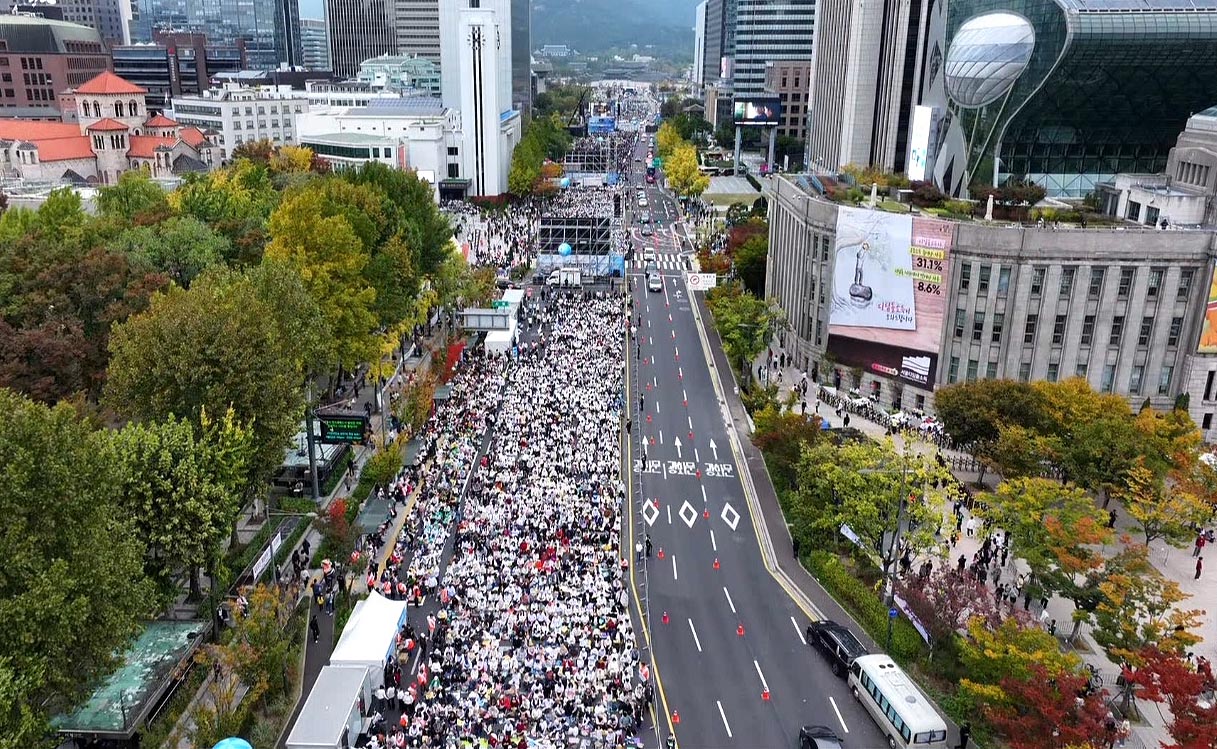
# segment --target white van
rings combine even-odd
[[[848,680],[853,695],[867,710],[880,729],[886,735],[890,749],[947,749],[947,726],[927,698],[889,656],[882,654],[858,656],[851,665]]]

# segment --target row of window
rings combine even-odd
[[[1129,395],[1141,395],[1143,390],[1145,365],[1138,364],[1131,367],[1128,389]],[[1173,365],[1166,365],[1160,370],[1157,391],[1157,395],[1169,395],[1173,376]],[[1116,369],[1116,364],[1105,364],[1100,385],[1101,392],[1109,393],[1113,391]],[[947,377],[948,383],[959,382],[959,368],[960,360],[958,356],[950,356]],[[970,382],[976,380],[979,374],[979,360],[969,359],[966,366],[966,380]],[[1059,362],[1049,362],[1045,379],[1050,382],[1057,382],[1061,375]],[[1030,381],[1032,364],[1028,361],[1020,362],[1019,379],[1025,382]],[[1074,376],[1086,378],[1088,373],[1088,363],[1080,360],[1075,367]],[[997,363],[991,361],[986,363],[985,379],[995,379],[997,375]]]
[[[1151,315],[1142,317],[1137,343],[1137,347],[1147,347],[1151,341],[1155,317]],[[1125,326],[1125,316],[1118,315],[1113,317],[1108,339],[1108,346],[1120,346]],[[1096,315],[1086,315],[1083,320],[1079,344],[1084,347],[1093,344]],[[1039,314],[1030,312],[1025,321],[1023,342],[1026,346],[1034,344],[1038,328]],[[1183,329],[1184,317],[1175,315],[1171,320],[1167,341],[1168,348],[1178,346]],[[987,313],[977,309],[973,317],[971,336],[972,342],[982,342]],[[1068,320],[1067,315],[1057,314],[1053,325],[1052,342],[1055,346],[1063,344]],[[990,332],[990,343],[997,344],[1001,342],[1004,329],[1004,312],[994,312]],[[966,310],[958,307],[955,312],[954,338],[964,338],[966,324]]]
[[[904,739],[906,743],[912,741],[912,735],[911,731],[878,687],[864,671],[859,671],[858,678],[862,685],[868,692],[880,709],[886,716],[888,720]]]
[[[1203,186],[1208,184],[1210,172],[1210,166],[1180,160],[1176,165],[1176,179],[1189,184]]]
[[[1118,298],[1126,298],[1130,295],[1137,268],[1127,266],[1121,266],[1117,290]],[[1107,268],[1094,266],[1091,270],[1087,291],[1088,298],[1097,299],[1101,293]],[[1059,296],[1067,297],[1073,294],[1077,268],[1073,266],[1064,266],[1061,270],[1059,285]],[[1152,268],[1147,277],[1146,297],[1150,299],[1158,298],[1166,271],[1161,268]],[[1195,275],[1195,269],[1187,268],[1181,270],[1179,285],[1176,292],[1176,299],[1183,300],[1188,298]],[[1033,269],[1030,293],[1032,297],[1042,295],[1048,268],[1036,265]],[[992,269],[989,264],[980,264],[977,282],[978,294],[986,294],[990,288]],[[966,263],[960,267],[959,290],[966,291],[972,286],[972,263]],[[1006,294],[1009,288],[1010,268],[1003,266],[999,271],[997,282],[997,294]]]

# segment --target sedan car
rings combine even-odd
[[[652,236],[653,232],[652,228],[648,225],[644,225],[641,230],[641,236]]]
[[[653,274],[647,277],[647,287],[649,292],[659,292],[663,291],[663,279],[657,274]]]
[[[657,259],[656,251],[652,248],[649,247],[644,249],[643,254],[643,261],[656,261]]]
[[[802,727],[799,734],[799,749],[843,749],[843,743],[833,730],[825,726],[810,725]]]

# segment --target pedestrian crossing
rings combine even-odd
[[[688,270],[685,260],[679,253],[657,253],[655,263],[659,270],[664,271],[683,271]],[[632,265],[633,269],[640,271],[645,269],[647,261],[642,260],[642,251],[635,251],[634,258]]]

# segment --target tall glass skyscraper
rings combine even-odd
[[[736,99],[756,97],[764,94],[765,71],[767,61],[811,61],[815,26],[815,0],[736,0],[736,16],[735,21],[733,91]]]
[[[243,38],[249,66],[254,69],[271,70],[283,64],[295,66],[303,64],[303,57],[298,0],[136,0],[138,11],[131,23],[132,41],[151,42],[154,28],[205,33],[209,43],[224,46],[233,46]]]

